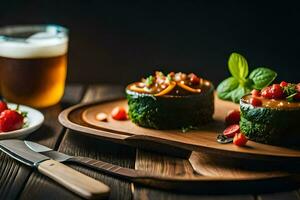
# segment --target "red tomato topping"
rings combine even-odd
[[[0,102],[0,113],[3,111],[8,109],[8,107],[6,103],[7,102],[1,101]]]
[[[236,134],[236,133],[240,132],[240,128],[238,124],[234,124],[229,126],[223,131],[223,133],[226,137],[231,138],[235,136]]]
[[[282,87],[285,87],[289,84],[287,82],[283,81],[280,83],[281,88]]]
[[[280,99],[284,97],[284,92],[282,87],[278,84],[273,84],[271,88],[272,98],[276,99]]]
[[[15,130],[19,129],[23,127],[24,120],[23,116],[16,111],[14,110],[4,110],[0,115],[0,131],[2,132],[6,132]]]
[[[267,87],[262,90],[261,95],[266,98],[273,99],[280,99],[284,97],[284,92],[282,87],[278,84],[274,84],[271,86]]]
[[[122,107],[117,106],[117,107],[114,108],[111,113],[113,119],[118,120],[127,120],[127,114],[126,110]]]
[[[259,90],[253,89],[251,92],[252,96],[257,97],[261,96],[261,94]]]
[[[243,133],[238,133],[234,136],[233,143],[234,144],[238,146],[243,146],[247,143],[248,139],[246,137]]]
[[[225,120],[226,124],[229,125],[235,124],[239,124],[240,118],[240,111],[238,110],[230,110],[227,114]]]
[[[262,105],[262,101],[256,98],[252,97],[250,100],[250,104],[254,106],[261,106]]]
[[[196,75],[193,73],[189,74],[188,76],[190,79],[191,83],[195,85],[200,83],[200,78]]]
[[[271,91],[271,87],[269,86],[270,87],[266,87],[261,90],[261,96],[265,97],[263,98],[267,98],[271,99],[272,97]]]

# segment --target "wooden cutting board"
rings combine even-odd
[[[135,146],[143,147],[157,151],[166,147],[174,147],[178,149],[208,153],[214,153],[225,156],[234,157],[254,159],[292,161],[300,161],[300,149],[291,149],[283,147],[273,146],[249,141],[245,147],[239,147],[233,144],[219,144],[216,140],[217,135],[225,129],[224,119],[228,111],[232,109],[239,109],[238,105],[233,103],[220,100],[215,97],[215,108],[214,121],[198,130],[189,131],[184,133],[180,130],[158,130],[143,128],[133,124],[130,120],[124,121],[119,121],[113,120],[109,115],[108,122],[100,122],[96,120],[95,116],[100,112],[110,113],[115,106],[122,106],[127,107],[127,101],[124,99],[114,100],[103,102],[98,102],[86,104],[81,104],[67,109],[62,112],[59,117],[59,121],[66,127],[78,131],[83,134],[88,134],[100,138]]]

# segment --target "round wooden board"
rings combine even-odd
[[[110,115],[107,122],[101,122],[96,120],[95,116],[100,112],[110,113],[115,106],[122,106],[127,107],[127,102],[125,99],[78,105],[65,110],[60,114],[59,119],[62,124],[67,127],[78,131],[98,137],[105,138],[115,141],[127,144],[139,146],[142,144],[148,145],[148,149],[153,145],[155,151],[159,151],[159,144],[162,148],[165,145],[174,147],[185,150],[213,153],[221,154],[233,157],[260,159],[267,159],[300,161],[300,149],[298,150],[262,144],[250,141],[249,140],[245,147],[239,147],[233,144],[219,144],[216,140],[217,134],[222,132],[225,128],[224,119],[228,111],[232,109],[238,109],[238,105],[233,103],[220,100],[215,97],[215,107],[214,122],[202,127],[200,130],[195,130],[184,133],[180,130],[154,130],[140,127],[134,124],[130,120],[124,121],[119,121],[113,120]]]

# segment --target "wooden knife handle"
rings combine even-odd
[[[108,196],[110,191],[109,187],[103,183],[94,179],[75,170],[69,167],[54,160],[48,160],[41,162],[38,166],[38,171],[43,174],[70,190],[78,195],[87,199],[95,199],[104,198]]]

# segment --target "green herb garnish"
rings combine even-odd
[[[253,89],[257,89],[259,90],[269,85],[276,77],[277,73],[270,69],[262,67],[257,68],[252,71],[248,78],[249,70],[247,60],[241,55],[237,53],[232,53],[229,58],[228,63],[228,67],[230,72],[232,76],[224,80],[218,85],[217,90],[218,96],[220,99],[232,101],[238,103],[241,97],[248,93]]]
[[[170,81],[172,81],[172,78],[170,74],[167,75],[167,80]]]
[[[148,77],[147,78],[145,83],[147,87],[150,87],[153,83],[154,85],[155,78],[151,75]]]
[[[296,88],[296,84],[288,83],[288,85],[284,87],[283,88],[285,94],[287,95],[286,100],[290,102],[292,102],[294,100],[294,96],[296,96],[298,92]]]

